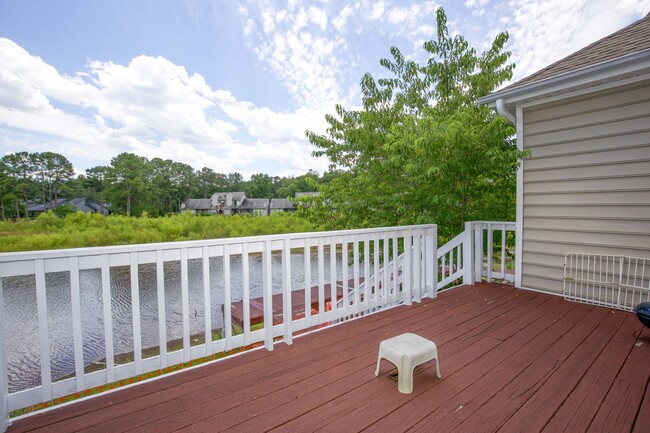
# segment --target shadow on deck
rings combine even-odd
[[[411,307],[401,306],[296,338],[292,347],[278,342],[273,352],[255,350],[214,363],[15,421],[8,432],[45,431],[142,432],[269,431],[350,431],[529,432],[650,432],[650,394],[647,387],[650,374],[650,333],[629,313],[565,301],[560,297],[519,290],[499,283],[457,287]],[[435,377],[435,363],[428,363],[415,370],[413,394],[399,394],[387,361],[383,361],[381,377],[375,378],[374,371],[379,341],[405,332],[415,332],[436,342],[439,351],[442,380]]]

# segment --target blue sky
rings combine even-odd
[[[323,1],[119,0],[0,0],[0,155],[23,150],[31,152],[55,151],[67,156],[80,174],[92,166],[107,165],[119,152],[131,152],[150,158],[158,157],[188,163],[198,170],[204,166],[223,173],[238,171],[246,177],[259,172],[282,176],[302,174],[311,169],[325,171],[328,160],[311,157],[312,150],[303,131],[325,132],[324,114],[333,113],[336,102],[350,109],[360,104],[359,80],[365,72],[381,77],[380,59],[389,56],[390,46],[396,46],[407,56],[424,62],[423,42],[435,36],[435,8],[445,7],[451,32],[463,34],[480,53],[487,48],[498,32],[509,31],[515,81],[645,16],[650,10],[647,0],[564,0],[369,1]]]

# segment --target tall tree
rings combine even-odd
[[[247,196],[259,198],[269,198],[273,197],[273,179],[267,174],[258,173],[252,175],[247,190]]]
[[[20,217],[20,205],[19,198],[22,197],[24,206],[24,218],[28,218],[29,192],[32,181],[32,176],[36,170],[32,159],[29,153],[24,151],[5,155],[0,161],[0,168],[7,177],[11,178],[11,184],[14,188],[16,217]]]
[[[147,159],[131,153],[122,153],[113,158],[110,165],[106,171],[106,178],[108,182],[108,191],[113,205],[124,210],[128,217],[131,215],[134,197],[139,193],[143,193],[146,187],[147,171]]]
[[[58,204],[58,197],[61,186],[72,179],[74,175],[73,165],[66,157],[60,154],[52,152],[43,152],[41,153],[35,153],[30,155],[34,166],[34,173],[41,185],[41,189],[43,198],[43,203],[49,203],[50,208],[56,208]]]
[[[508,37],[507,32],[497,35],[490,49],[479,56],[461,35],[449,36],[444,9],[436,11],[438,38],[423,44],[429,58],[424,66],[405,58],[397,48],[390,48],[392,58],[379,61],[391,75],[377,81],[368,73],[361,79],[362,109],[348,110],[337,104],[336,114],[326,116],[329,127],[325,136],[307,131],[307,137],[317,149],[314,155],[329,158],[331,168],[341,174],[320,187],[321,194],[310,209],[313,218],[336,227],[356,227],[437,222],[444,237],[462,228],[464,221],[470,218],[507,218],[514,213],[514,175],[520,156],[512,140],[513,128],[502,118],[483,106],[478,106],[476,99],[496,88],[511,76],[514,65],[507,63],[511,54],[503,49]]]

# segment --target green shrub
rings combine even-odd
[[[189,214],[153,217],[145,212],[139,217],[130,217],[119,215],[107,216],[77,212],[60,217],[52,212],[40,214],[35,220],[4,221],[0,223],[0,252],[44,250],[67,248],[153,243],[187,240],[213,239],[296,232],[317,231],[319,228],[299,216],[290,214],[275,214],[267,217],[242,215],[224,216],[197,216]]]

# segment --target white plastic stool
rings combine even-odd
[[[435,343],[420,336],[412,333],[406,333],[401,335],[385,340],[380,343],[376,370],[374,375],[378,376],[380,371],[380,360],[383,358],[391,362],[396,365],[398,372],[398,388],[399,392],[407,394],[411,393],[413,388],[413,371],[415,367],[428,361],[435,359],[437,377],[441,378],[437,348]]]

